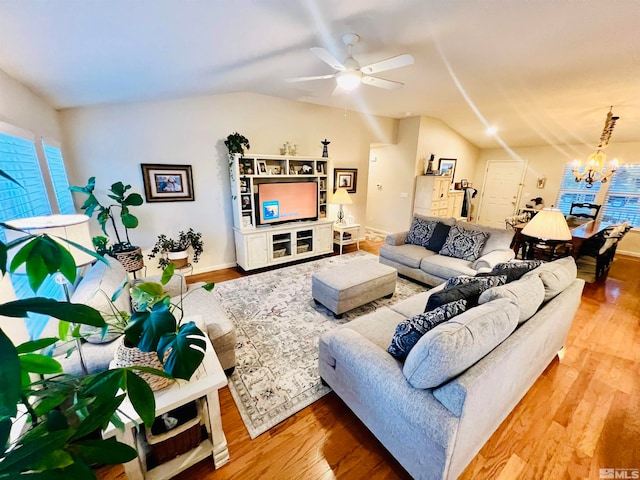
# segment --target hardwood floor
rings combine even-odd
[[[640,259],[618,255],[607,277],[585,287],[581,304],[569,335],[563,359],[552,363],[475,457],[460,479],[600,479],[600,468],[640,468]],[[228,389],[220,391],[223,426],[229,446],[231,462],[215,471],[210,460],[201,462],[174,478],[207,480],[230,479],[402,479],[411,478],[336,395],[331,393],[254,440],[250,439]],[[194,277],[193,280],[222,281],[244,275],[234,268]],[[98,476],[102,480],[125,479],[122,467],[100,468]],[[362,248],[376,254],[380,243],[364,242]]]

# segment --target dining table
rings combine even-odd
[[[595,220],[591,220],[573,227],[570,227],[570,231],[572,236],[571,241],[571,255],[577,260],[581,247],[585,241],[591,238],[610,227],[614,223],[609,221]],[[530,241],[530,237],[522,234],[522,230],[526,226],[528,222],[517,224],[513,227],[515,231],[515,237],[513,247],[514,252],[517,254],[524,243]]]

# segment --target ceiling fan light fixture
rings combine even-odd
[[[361,83],[362,74],[360,71],[350,70],[351,71],[340,72],[336,75],[336,79],[338,86],[347,91],[355,90]]]

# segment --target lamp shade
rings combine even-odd
[[[572,236],[563,213],[558,209],[548,208],[544,208],[535,215],[522,230],[522,234],[527,236],[545,240],[561,240],[566,241],[571,240]]]
[[[335,193],[334,192],[333,198],[331,203],[336,204],[344,205],[345,204],[352,204],[352,201],[346,189],[344,188],[338,188]]]
[[[77,266],[82,266],[95,261],[94,257],[74,247],[63,241],[57,240],[60,238],[72,241],[90,250],[93,250],[93,246],[89,228],[89,217],[81,214],[76,214],[72,215],[53,215],[18,219],[4,222],[12,227],[17,228],[33,235],[46,233],[71,253]],[[5,234],[9,242],[25,235],[22,232],[5,229]]]

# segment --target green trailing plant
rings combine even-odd
[[[110,255],[117,253],[133,251],[137,248],[130,243],[129,230],[137,227],[139,223],[138,218],[129,211],[131,207],[143,205],[143,199],[139,193],[127,193],[132,187],[121,182],[117,182],[111,185],[110,192],[107,196],[115,202],[104,206],[94,194],[95,186],[95,177],[90,177],[86,186],[71,186],[70,191],[86,194],[87,198],[81,207],[90,218],[97,211],[97,219],[103,232],[107,235],[107,224],[111,223],[117,242],[108,247],[108,242],[104,244],[106,253]],[[120,220],[125,233],[122,237],[116,221],[117,216]],[[115,209],[119,209],[118,213]]]
[[[224,143],[228,150],[230,155],[237,154],[244,155],[245,151],[250,149],[249,140],[245,137],[237,132],[234,132],[227,137]]]
[[[180,231],[177,239],[170,238],[163,234],[159,235],[156,242],[149,255],[150,260],[160,254],[159,263],[159,268],[165,268],[171,263],[164,254],[168,252],[176,252],[185,251],[190,247],[193,251],[193,262],[197,263],[201,254],[203,253],[203,247],[202,234],[190,228],[188,231]]]
[[[197,327],[193,321],[183,322],[184,318],[182,304],[183,300],[190,292],[186,294],[180,293],[178,303],[172,303],[170,296],[164,291],[164,287],[174,274],[174,266],[170,265],[163,271],[160,282],[143,282],[135,284],[131,290],[131,297],[136,308],[132,313],[124,330],[126,342],[145,352],[155,351],[166,372],[176,378],[189,379],[202,362],[206,346],[205,341],[205,334]],[[200,287],[210,292],[214,287],[213,282]]]

